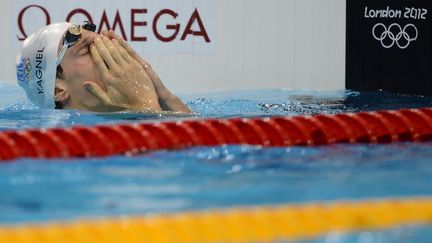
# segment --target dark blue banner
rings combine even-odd
[[[401,93],[420,94],[432,94],[432,17],[432,0],[347,0],[346,73],[346,88],[357,90],[375,90],[382,89]]]

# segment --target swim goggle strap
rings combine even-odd
[[[87,21],[86,21],[84,25],[83,26],[79,25],[71,25],[63,36],[63,46],[58,56],[56,66],[60,64],[66,53],[67,49],[75,45],[80,39],[82,34],[82,30],[83,28],[90,31],[95,32],[96,28],[96,25]]]

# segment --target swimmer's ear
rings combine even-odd
[[[69,93],[65,90],[58,86],[56,86],[55,89],[54,100],[61,103],[66,104],[70,97]]]

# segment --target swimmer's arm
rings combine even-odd
[[[166,88],[164,86],[158,77],[160,84],[161,85],[157,85],[157,82],[154,82],[156,91],[158,93],[159,99],[159,103],[162,109],[166,111],[171,111],[184,113],[189,114],[193,113],[192,112],[177,96],[172,93]]]

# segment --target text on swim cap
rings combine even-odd
[[[43,94],[44,92],[42,84],[43,82],[43,77],[42,66],[44,47],[42,49],[38,49],[36,55],[35,76],[36,74],[37,81],[38,87],[37,85],[38,93],[39,94]]]

